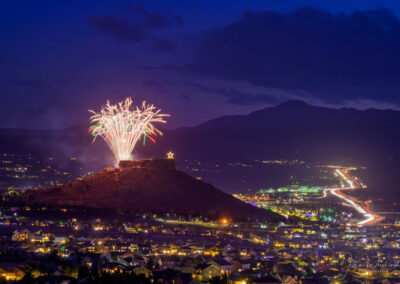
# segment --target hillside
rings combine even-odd
[[[270,211],[260,209],[244,203],[206,183],[196,179],[181,171],[175,169],[150,167],[128,167],[124,168],[107,168],[86,178],[57,187],[32,191],[22,197],[32,203],[43,203],[51,205],[80,206],[93,208],[112,209],[129,213],[168,213],[188,214],[199,216],[208,216],[216,219],[224,217],[231,218],[236,220],[255,219],[275,221],[282,220],[282,217]]]

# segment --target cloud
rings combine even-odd
[[[104,15],[102,16],[90,16],[86,18],[87,22],[94,26],[99,32],[105,35],[113,37],[120,41],[129,41],[140,42],[144,40],[147,36],[147,34],[144,27],[141,25],[132,21],[130,21],[111,15]]]
[[[169,17],[157,12],[150,12],[138,7],[130,9],[136,14],[142,16],[141,18],[134,17],[128,18],[123,18],[118,16],[112,15],[90,16],[86,18],[86,21],[97,29],[101,34],[112,37],[120,41],[149,42],[150,48],[151,50],[159,52],[169,52],[175,50],[175,43],[167,38],[158,36],[155,34],[155,30],[169,28],[175,21],[179,25],[184,23],[179,16]]]
[[[370,109],[388,110],[388,109],[392,110],[396,110],[399,111],[400,109],[399,105],[391,102],[385,102],[373,100],[357,99],[359,100],[349,101],[345,100],[343,106],[355,108],[363,110]]]
[[[219,94],[227,98],[229,103],[239,105],[252,105],[270,103],[278,103],[275,97],[267,94],[255,93],[257,94],[251,93],[247,93],[243,92],[230,88],[225,88],[211,87],[194,82],[186,81],[185,80],[184,85],[194,88],[202,92],[213,93]]]
[[[172,18],[174,18],[177,24],[181,27],[185,26],[184,25],[184,22],[182,17],[178,15],[176,15]]]
[[[158,80],[152,79],[144,79],[141,84],[143,87],[154,90],[158,92],[168,93],[168,89],[166,86],[166,84]]]
[[[152,50],[160,52],[168,52],[173,51],[176,47],[174,43],[168,39],[164,38],[154,38],[151,44],[151,46]]]
[[[172,26],[175,22],[178,26],[182,27],[184,26],[184,22],[181,16],[177,15],[172,16],[168,16],[158,12],[150,12],[140,7],[133,7],[131,10],[136,14],[142,16],[146,21],[146,26],[153,29],[163,29]]]
[[[198,48],[192,64],[190,68],[200,74],[229,80],[246,81],[257,85],[310,92],[317,97],[328,101],[348,99],[398,99],[400,64],[400,22],[389,10],[383,9],[368,11],[356,11],[351,14],[332,14],[305,7],[286,14],[273,11],[257,12],[246,12],[240,20],[220,29],[210,32],[202,46]],[[263,100],[262,95],[253,96],[254,101]]]
[[[172,22],[172,18],[167,17],[163,14],[156,12],[149,12],[139,7],[135,7],[131,10],[135,13],[144,17],[146,21],[146,25],[150,28],[157,29],[162,29],[171,26]]]

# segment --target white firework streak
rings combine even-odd
[[[132,159],[132,153],[137,142],[143,137],[144,139],[148,138],[154,142],[153,136],[162,135],[162,132],[153,125],[155,123],[166,123],[165,118],[169,114],[162,114],[160,109],[157,110],[155,106],[144,101],[140,107],[131,108],[133,102],[131,98],[127,98],[126,100],[112,106],[108,100],[106,104],[99,112],[88,110],[93,114],[90,118],[92,125],[88,131],[94,136],[93,143],[98,136],[103,138],[111,150],[117,162],[121,160],[128,160]]]

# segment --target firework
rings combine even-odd
[[[163,134],[152,124],[157,123],[166,123],[164,118],[170,115],[160,113],[160,109],[157,110],[155,106],[151,104],[142,103],[141,107],[132,107],[132,98],[127,98],[126,100],[112,106],[108,100],[106,104],[99,112],[88,110],[93,114],[90,118],[92,125],[88,131],[94,136],[93,143],[97,137],[102,137],[111,150],[117,162],[121,160],[129,160],[133,158],[132,153],[137,142],[143,138],[143,143],[148,139],[155,143],[154,137]]]

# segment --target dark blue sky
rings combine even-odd
[[[369,107],[398,109],[400,105],[400,1],[284,1],[217,1],[213,0],[185,1],[97,1],[2,1],[0,5],[0,127],[53,128],[88,123],[88,108],[98,109],[107,99],[116,102],[130,95],[139,102],[145,98],[172,115],[168,127],[190,126],[224,114],[245,113],[290,99],[302,99],[311,103],[336,107],[349,106],[364,109]]]

